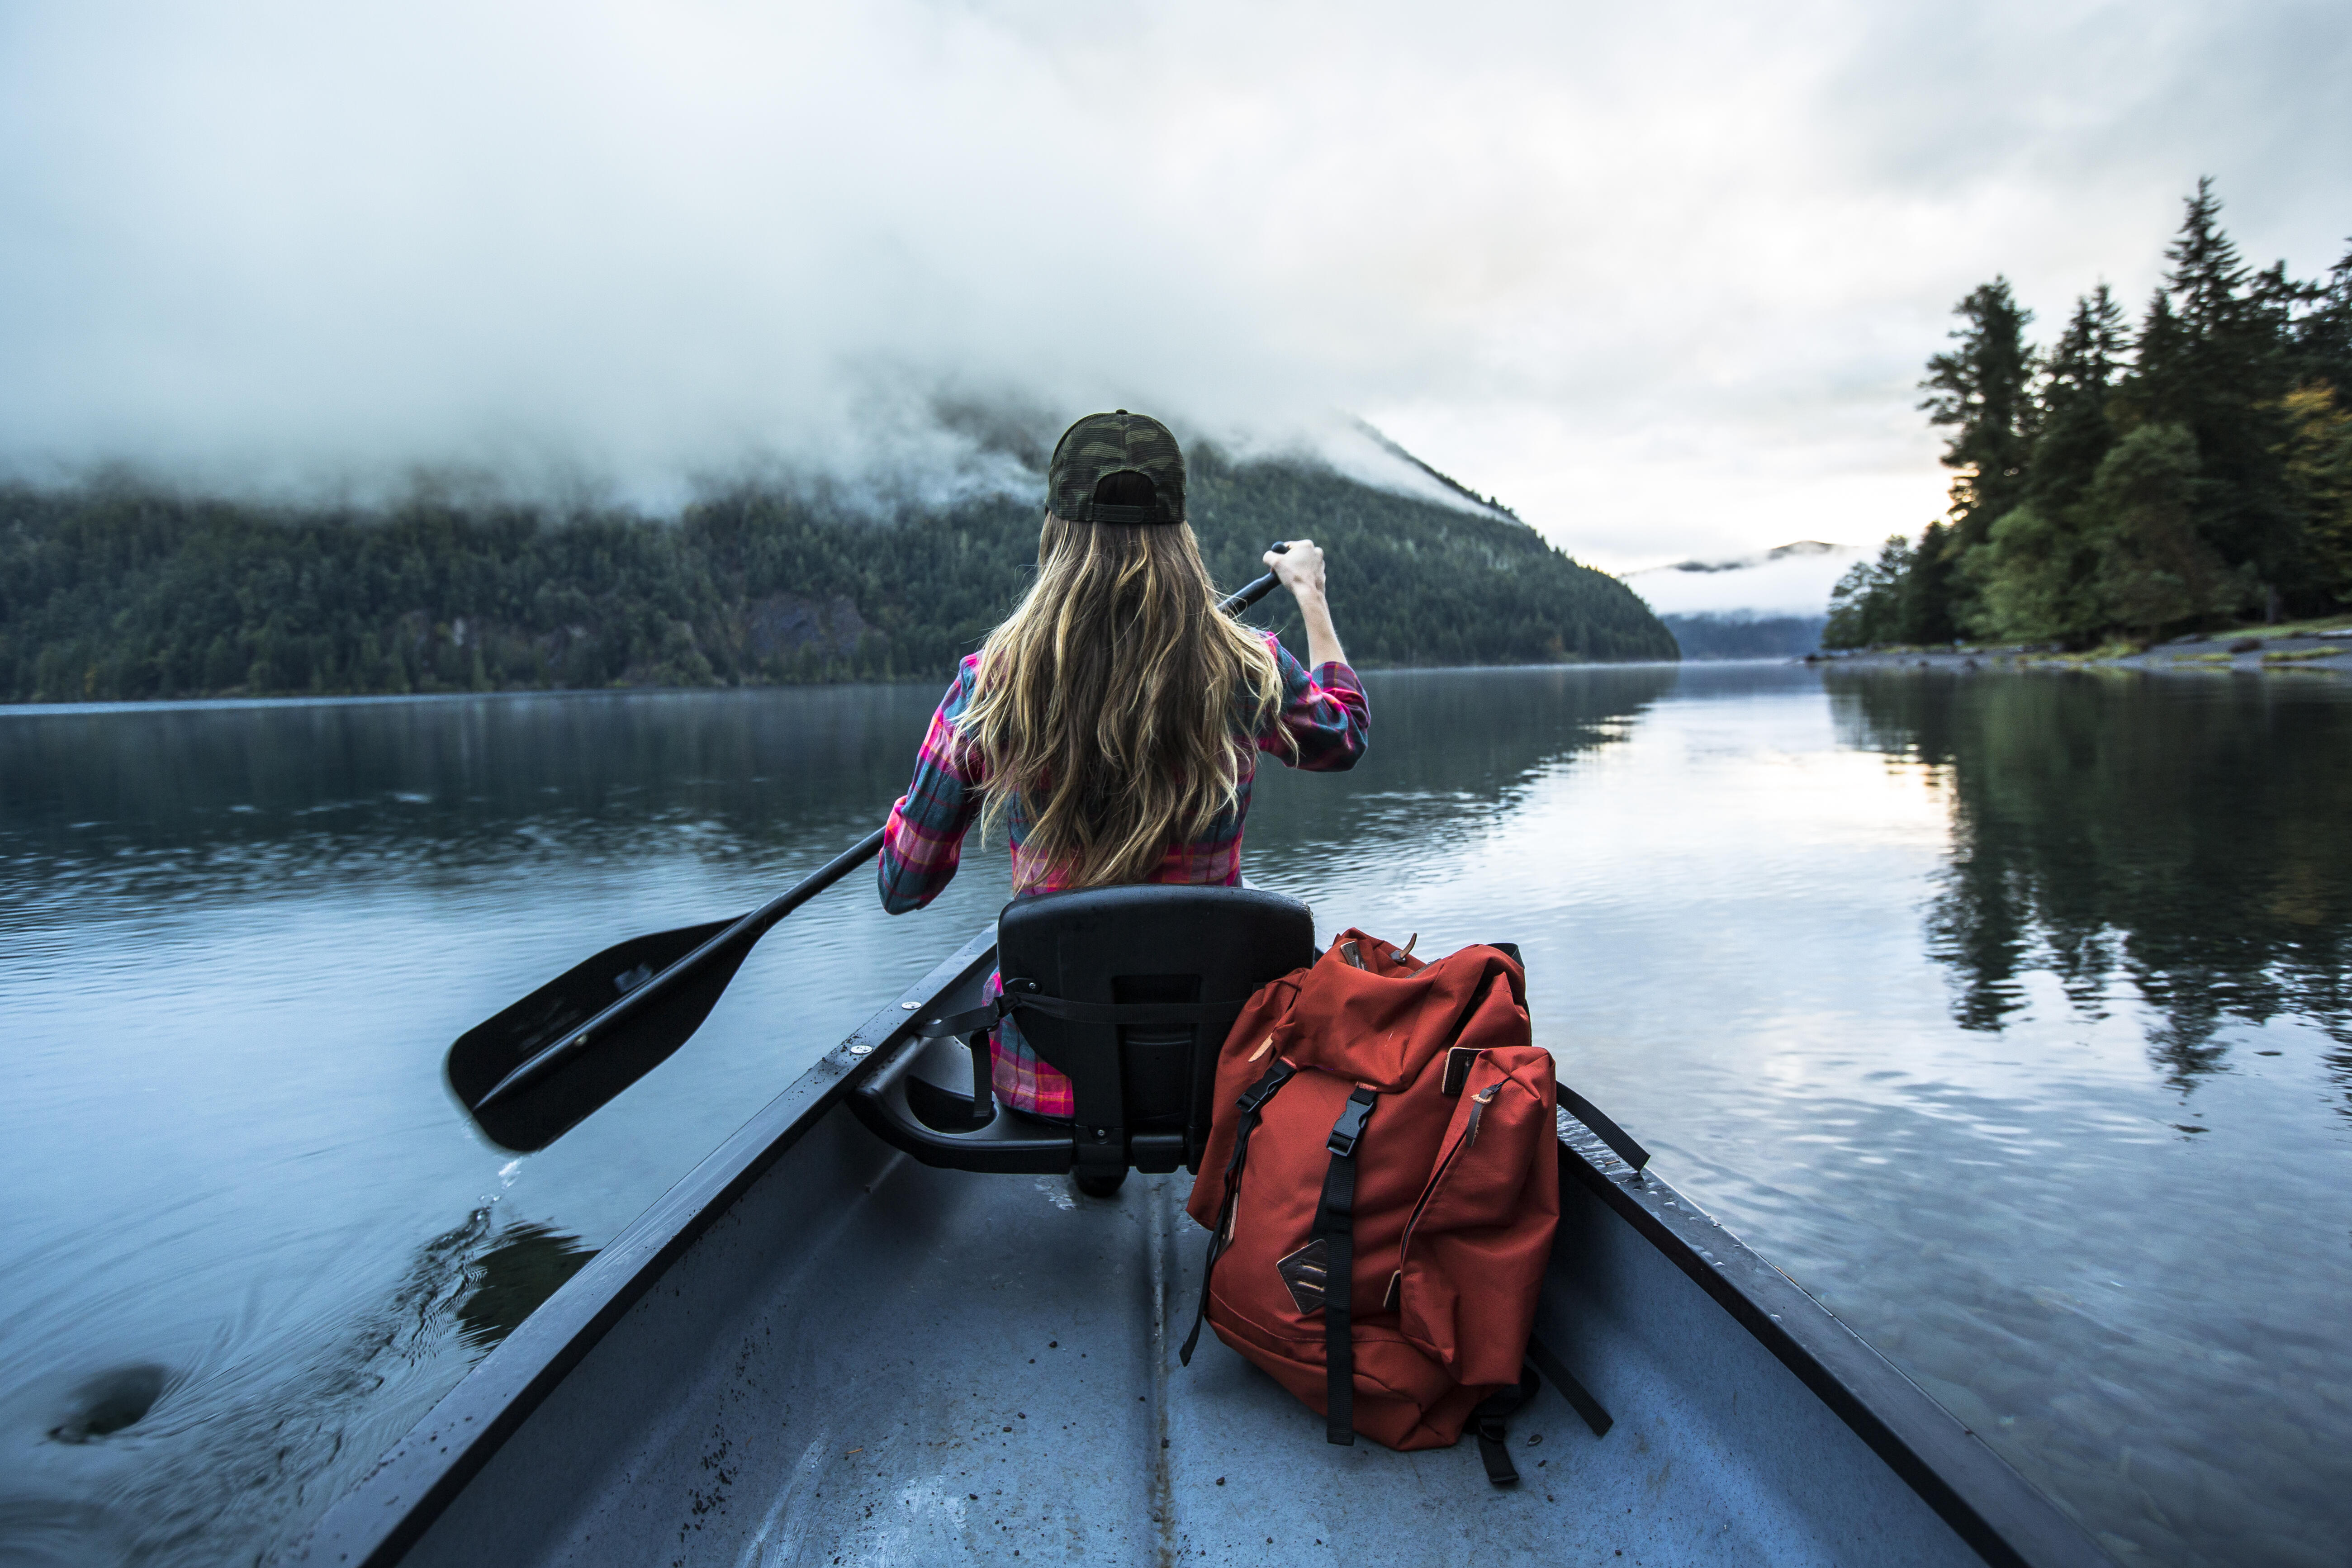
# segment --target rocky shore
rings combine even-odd
[[[1958,645],[1947,647],[1874,648],[1808,655],[1804,663],[1872,668],[1915,668],[1952,669],[2110,668],[2154,671],[2352,672],[2352,625],[2257,629],[2185,637],[2141,649],[2124,645],[2072,653],[2053,645]]]

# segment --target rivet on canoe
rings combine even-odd
[[[861,1042],[849,1047],[850,1055],[861,1057],[870,1053],[872,1048],[870,1045]]]
[[[920,1005],[919,1001],[905,1001],[900,1004],[902,1010],[910,1011],[916,1010]]]

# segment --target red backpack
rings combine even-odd
[[[1315,963],[1260,988],[1232,1028],[1217,1065],[1215,1118],[1187,1211],[1212,1232],[1201,1310],[1220,1338],[1327,1417],[1328,1441],[1351,1445],[1358,1430],[1397,1450],[1452,1446],[1475,1414],[1491,1479],[1516,1479],[1500,1443],[1500,1417],[1534,1390],[1522,1361],[1559,1214],[1554,1069],[1550,1054],[1531,1045],[1521,965],[1496,947],[1473,946],[1430,963],[1351,928]],[[1181,1354],[1187,1364],[1200,1331],[1198,1318]],[[1328,1279],[1346,1279],[1348,1290],[1326,1297]]]

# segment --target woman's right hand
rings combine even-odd
[[[1308,539],[1287,542],[1286,552],[1279,553],[1269,550],[1262,559],[1284,587],[1287,588],[1302,605],[1323,599],[1325,589],[1325,559],[1323,552]]]

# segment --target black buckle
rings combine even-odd
[[[1359,1086],[1350,1095],[1338,1120],[1327,1142],[1328,1152],[1340,1158],[1351,1157],[1378,1098],[1377,1092]]]
[[[1256,1082],[1240,1097],[1236,1103],[1244,1111],[1253,1113],[1258,1111],[1265,1102],[1297,1070],[1286,1061],[1277,1059]]]

